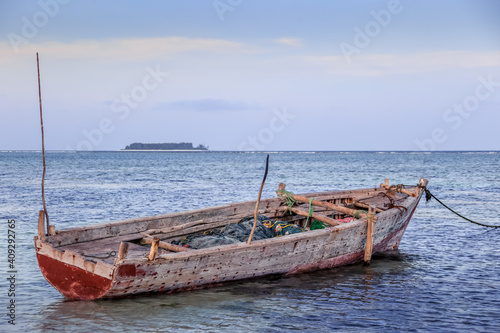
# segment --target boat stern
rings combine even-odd
[[[74,252],[67,250],[63,252],[54,248],[48,243],[35,237],[35,243],[37,260],[41,271],[46,280],[65,297],[76,300],[93,300],[101,298],[112,288],[113,282],[113,274],[114,266],[109,265],[101,262],[92,262],[87,260],[82,256]]]

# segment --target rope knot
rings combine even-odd
[[[294,193],[284,190],[277,190],[279,196],[285,199],[286,199],[285,204],[288,206],[290,214],[292,214],[292,208],[296,203],[297,202],[296,200],[292,198],[291,194],[293,194]]]

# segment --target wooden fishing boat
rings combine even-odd
[[[316,220],[326,224],[327,228],[301,232],[279,237],[199,249],[192,249],[172,244],[171,241],[192,234],[199,233],[240,221],[244,217],[253,216],[257,200],[208,208],[101,224],[80,228],[70,228],[56,231],[52,225],[46,234],[43,209],[39,215],[38,234],[35,238],[37,260],[42,273],[48,282],[67,298],[79,300],[92,300],[127,296],[146,293],[179,291],[219,285],[225,282],[258,277],[274,274],[291,274],[328,268],[363,261],[369,262],[372,254],[397,249],[404,232],[427,185],[427,180],[422,178],[416,186],[389,186],[388,180],[376,188],[327,192],[298,195],[286,191],[284,183],[279,185],[278,197],[260,200],[257,213],[291,224],[303,225],[308,220]]]

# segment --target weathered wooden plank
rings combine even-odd
[[[336,226],[341,224],[341,222],[319,214],[313,212],[313,213],[309,214],[309,212],[301,210],[296,208],[282,207],[282,210],[287,211],[291,210],[293,212],[298,215],[300,215],[306,217],[311,216],[311,218],[315,219],[321,222],[328,224],[332,226]]]
[[[177,252],[185,252],[190,251],[190,249],[180,246],[164,242],[159,241],[158,244],[159,247],[170,251]],[[141,244],[153,244],[154,240],[155,239],[148,238],[144,238],[141,240]]]
[[[231,223],[235,223],[239,221],[243,218],[250,215],[237,215],[230,218],[220,219],[219,220],[197,226],[193,226],[185,229],[179,228],[178,230],[167,233],[159,234],[155,234],[162,240],[172,239],[191,234],[202,232],[221,227],[225,226]]]
[[[80,267],[83,267],[85,261],[84,257],[76,253],[69,250],[68,250],[63,253],[62,259],[61,261],[68,264],[73,265]]]
[[[145,233],[152,235],[159,234],[166,234],[177,231],[181,230],[185,230],[189,228],[194,226],[205,225],[208,223],[203,220],[199,220],[192,222],[174,226],[175,227],[169,227],[165,228],[157,229],[146,230]],[[216,221],[211,222],[212,223]]]
[[[149,261],[154,261],[158,252],[158,248],[159,238],[153,238],[151,241],[151,247],[150,252],[148,258]]]
[[[365,264],[369,264],[371,260],[373,245],[374,224],[376,220],[375,214],[375,210],[372,206],[369,209],[369,215],[367,219],[367,230],[366,241],[364,259]]]
[[[368,204],[361,201],[358,201],[353,203],[354,205],[361,208],[368,209],[371,205]],[[375,211],[377,212],[381,212],[385,211],[385,209],[377,208],[379,207],[374,207]]]
[[[126,258],[129,250],[130,243],[126,242],[121,242],[120,245],[117,257],[117,260],[120,261]]]
[[[418,195],[418,193],[411,191],[401,187],[399,187],[396,185],[389,186],[385,184],[380,184],[380,187],[390,191],[393,191],[406,194],[413,197],[417,197]]]
[[[38,223],[38,237],[40,240],[44,240],[45,238],[45,223],[44,219],[45,215],[44,210],[40,210],[39,212]]]

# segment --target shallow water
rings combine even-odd
[[[0,308],[5,309],[0,322],[0,330],[61,331],[234,331],[278,332],[295,330],[318,331],[481,331],[485,332],[500,331],[500,250],[498,244],[500,229],[489,229],[471,224],[453,215],[434,201],[420,203],[397,252],[375,256],[370,267],[359,264],[289,277],[273,277],[235,283],[216,288],[168,295],[140,296],[126,299],[83,302],[66,300],[44,280],[37,266],[33,245],[38,211],[41,207],[41,154],[34,152],[0,152],[0,215],[2,239],[0,243],[0,269],[3,277],[8,275],[7,248],[7,221],[14,218],[16,226],[16,317],[14,326],[7,323],[8,289],[6,278],[0,280]],[[49,153],[47,159],[46,199],[51,223],[58,229],[255,199],[264,170],[265,154],[217,152],[191,153],[109,152]],[[377,186],[388,176],[392,183],[415,184],[421,176],[430,180],[429,188],[433,194],[466,216],[484,223],[500,225],[500,153],[492,152],[415,153],[325,152],[310,153],[284,153],[270,154],[270,169],[262,197],[272,197],[279,182],[285,182],[294,193]]]

